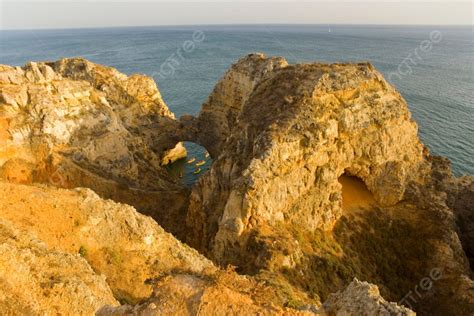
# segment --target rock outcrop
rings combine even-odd
[[[119,307],[106,306],[98,311],[98,316],[113,315],[312,315],[313,313],[280,307],[273,304],[275,294],[273,289],[257,283],[251,279],[239,276],[229,271],[219,271],[218,273],[202,276],[181,273],[166,276],[156,282],[153,295],[146,301],[136,305],[123,305]]]
[[[399,306],[395,303],[387,301],[381,297],[377,286],[355,279],[347,288],[342,291],[332,295],[323,305],[322,310],[329,315],[387,315],[410,316],[416,315],[414,312],[407,308]]]
[[[210,125],[216,131],[221,125],[227,129],[225,141],[217,140],[218,148],[212,167],[193,188],[187,218],[190,228],[189,243],[221,264],[234,264],[241,271],[269,281],[282,278],[294,287],[322,300],[357,277],[379,285],[384,295],[394,301],[400,300],[433,270],[443,268],[443,275],[428,292],[406,303],[425,314],[442,313],[468,314],[473,312],[474,296],[469,268],[459,240],[453,214],[453,205],[468,201],[451,176],[440,177],[438,159],[431,156],[418,139],[416,123],[412,120],[406,102],[369,63],[349,64],[314,64],[288,65],[278,58],[278,67],[260,67],[275,64],[275,60],[261,55],[250,55],[237,62],[218,84],[212,96],[203,107],[198,119],[220,120]],[[248,68],[263,72],[241,86],[234,84]],[[357,185],[353,188],[347,188],[347,178],[354,178]],[[457,194],[450,193],[455,187]]]
[[[177,121],[165,105],[152,78],[139,75],[126,76],[113,69],[78,58],[42,63],[30,63],[23,67],[0,66],[0,180],[0,309],[0,313],[44,313],[117,315],[230,314],[413,315],[412,309],[423,315],[470,315],[474,313],[473,250],[473,177],[453,178],[448,159],[432,156],[417,137],[417,127],[403,98],[370,63],[310,64],[289,65],[283,58],[252,54],[234,64],[216,86],[197,117],[183,116]],[[165,165],[186,155],[182,140],[204,145],[214,160],[211,167],[189,191],[166,171]],[[170,232],[202,253],[178,241]]]
[[[151,295],[152,286],[145,281],[178,269],[192,273],[199,273],[206,269],[215,269],[212,263],[194,250],[178,241],[170,234],[164,231],[152,218],[139,214],[133,207],[102,199],[90,189],[79,188],[74,190],[56,189],[44,186],[29,186],[0,182],[0,218],[11,222],[17,227],[35,234],[50,250],[77,255],[81,254],[95,271],[107,277],[107,282],[118,300],[134,303]]]
[[[232,112],[234,127],[225,121],[221,124],[231,131],[210,172],[202,177],[192,193],[188,221],[195,235],[194,240],[201,242],[200,249],[212,249],[213,257],[224,263],[239,255],[246,246],[250,232],[263,225],[276,225],[280,222],[291,222],[313,230],[319,228],[330,229],[341,214],[341,186],[337,179],[345,173],[361,178],[381,205],[393,205],[402,199],[407,184],[416,178],[419,169],[424,162],[423,147],[417,136],[417,126],[411,119],[405,101],[370,64],[333,64],[289,65],[278,59],[280,68],[264,67],[266,72],[255,77],[253,82],[241,87],[233,83],[240,73],[250,69],[262,69],[261,64],[272,65],[274,61],[251,55],[238,62],[218,85],[231,88],[215,91],[210,101],[221,98],[219,113],[228,111]],[[206,104],[200,116],[209,115]]]
[[[141,75],[127,76],[112,68],[101,66],[79,58],[72,58],[49,63],[30,63],[23,67],[0,66],[0,176],[10,181],[21,183],[42,182],[65,188],[89,187],[102,196],[133,205],[143,212],[166,221],[165,213],[178,213],[186,209],[187,192],[166,171],[161,165],[186,156],[186,151],[181,144],[163,149],[155,143],[160,134],[176,121],[164,102],[153,80],[149,77]]]

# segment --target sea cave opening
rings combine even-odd
[[[342,205],[344,210],[348,210],[360,208],[366,208],[372,205],[376,204],[373,194],[369,190],[363,180],[356,176],[351,175],[346,171],[337,179],[342,186]]]
[[[212,159],[209,154],[207,150],[202,146],[192,142],[186,141],[182,143],[186,149],[187,153],[187,157],[178,160],[168,165],[167,164],[167,169],[170,174],[181,183],[186,187],[190,188],[199,178],[203,174],[211,167],[212,163]]]

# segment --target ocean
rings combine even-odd
[[[82,56],[94,62],[114,67],[127,74],[141,73],[153,76],[167,105],[178,116],[185,114],[198,114],[201,105],[230,65],[246,54],[253,52],[262,52],[268,55],[284,56],[290,63],[368,61],[374,64],[399,91],[407,101],[413,117],[419,125],[419,136],[433,154],[449,157],[456,175],[474,174],[474,43],[472,27],[402,26],[301,25],[249,25],[245,26],[204,26],[158,27],[0,31],[0,63],[20,66],[29,61],[57,60],[63,57]],[[184,175],[183,180],[188,186],[211,165],[209,160],[201,167],[202,173],[195,174],[196,167],[183,161],[176,163],[172,168],[172,172]],[[205,160],[203,147],[190,143],[186,143],[190,157],[196,157],[196,161]]]

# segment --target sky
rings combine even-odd
[[[108,0],[84,1],[0,0],[0,29],[24,29],[69,28],[128,26],[225,24],[391,24],[414,25],[473,25],[473,0],[463,1],[443,0],[421,1],[401,0],[395,1],[391,0],[297,1],[278,1],[262,0],[258,1],[240,0],[201,1],[197,0],[179,1],[162,1],[158,0],[138,1],[116,1]]]

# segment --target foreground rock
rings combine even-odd
[[[44,315],[48,314],[79,315],[91,315],[99,308],[106,304],[118,305],[104,277],[95,273],[87,262],[81,256],[58,251],[50,251],[45,244],[31,235],[28,231],[18,229],[10,222],[0,219],[0,315]]]
[[[149,297],[153,287],[146,281],[177,269],[194,273],[199,273],[206,269],[215,269],[211,262],[192,249],[176,240],[171,234],[167,233],[151,218],[138,213],[133,207],[104,200],[89,189],[65,190],[39,186],[30,186],[11,184],[0,181],[0,218],[11,222],[17,227],[35,234],[52,251],[58,251],[75,255],[81,254],[96,272],[105,276],[116,298],[123,302],[134,302]],[[51,273],[62,274],[52,268]],[[32,269],[37,265],[32,263]]]
[[[169,275],[161,279],[156,283],[154,292],[151,298],[136,306],[125,305],[118,307],[107,306],[98,311],[98,315],[218,315],[311,315],[312,313],[294,310],[289,308],[283,308],[272,304],[274,292],[272,288],[266,288],[250,279],[241,277],[231,272],[221,271],[216,274],[205,276],[201,276],[186,274]]]
[[[47,63],[29,63],[23,68],[0,65],[0,178],[19,183],[43,182],[66,188],[89,187],[102,196],[133,205],[142,211],[164,221],[174,216],[166,216],[185,210],[187,192],[171,177],[161,165],[186,156],[185,148],[180,143],[174,147],[163,149],[154,142],[167,125],[175,122],[174,117],[163,101],[154,81],[150,77],[139,75],[127,76],[112,68],[102,66],[79,58]]]
[[[399,306],[395,303],[388,302],[381,297],[378,288],[374,285],[355,279],[347,288],[340,292],[332,295],[330,297],[323,305],[323,311],[329,315],[388,315],[411,316],[416,315],[414,312],[407,308]]]
[[[181,314],[204,314],[236,312],[245,313],[269,313],[302,314],[284,306],[290,295],[278,287],[266,285],[253,279],[241,276],[232,271],[219,270],[208,260],[167,233],[149,217],[139,214],[133,207],[101,199],[90,189],[65,190],[44,186],[11,184],[0,181],[0,311],[4,314],[45,314],[56,313],[82,315],[90,315],[97,311],[106,315],[132,311],[141,315],[147,312],[172,315]],[[112,308],[118,305],[116,299],[123,304],[135,304],[147,300],[137,306],[126,305],[116,310]],[[38,239],[29,236],[34,234]]]
[[[297,310],[275,306],[269,303],[272,299],[273,292],[271,288],[262,288],[262,284],[256,284],[249,278],[241,278],[228,271],[222,271],[209,277],[204,278],[186,274],[171,275],[164,278],[157,283],[152,297],[146,301],[136,306],[124,305],[119,307],[105,306],[99,310],[98,315],[200,315],[315,315],[376,315],[411,316],[416,314],[409,309],[387,301],[381,297],[377,287],[371,284],[354,280],[345,290],[333,295],[325,302],[321,308],[309,305],[303,306]]]

